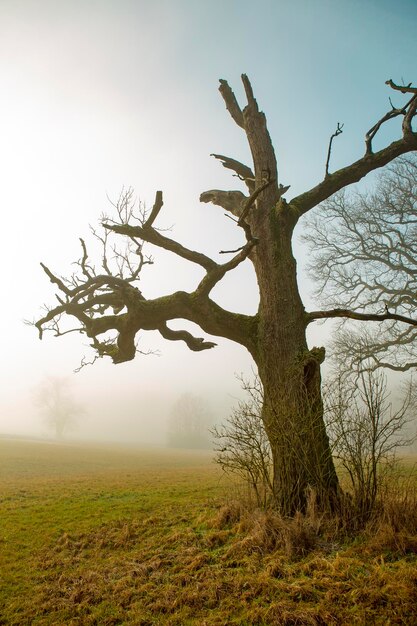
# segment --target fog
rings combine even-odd
[[[239,381],[232,375],[227,381],[221,380],[222,369],[213,365],[212,373],[207,374],[207,362],[197,363],[194,369],[194,377],[191,381],[182,368],[175,369],[172,364],[176,357],[165,350],[165,354],[144,356],[139,365],[138,381],[134,380],[127,364],[116,367],[100,362],[89,368],[85,368],[78,374],[67,376],[70,394],[80,403],[84,410],[83,414],[75,417],[75,424],[65,432],[65,439],[108,441],[165,445],[167,440],[167,424],[175,402],[185,393],[191,392],[201,398],[213,416],[213,422],[220,422],[225,419],[242,394]],[[50,375],[49,371],[44,377],[34,375],[29,386],[24,380],[15,385],[12,401],[4,406],[7,417],[2,423],[1,433],[52,438],[54,434],[34,401],[34,393],[39,385]],[[236,362],[242,361],[241,355],[236,354]]]
[[[163,342],[154,332],[139,335],[139,348],[156,354],[138,355],[135,361],[115,366],[103,359],[73,375],[83,356],[93,358],[85,337],[75,334],[56,339],[47,335],[41,343],[34,328],[23,323],[41,317],[43,303],[54,304],[54,290],[38,264],[41,260],[60,275],[69,274],[80,255],[79,236],[89,241],[89,224],[96,224],[102,213],[111,211],[108,197],[115,199],[123,187],[133,186],[139,198],[151,206],[157,189],[163,189],[165,204],[160,217],[160,227],[171,228],[170,236],[217,259],[220,250],[241,246],[240,230],[217,207],[199,204],[199,193],[211,188],[238,189],[241,183],[209,156],[215,151],[249,163],[250,155],[243,136],[228,115],[217,91],[218,78],[227,78],[241,99],[240,72],[248,72],[261,107],[266,113],[284,183],[291,184],[292,196],[322,179],[328,140],[338,120],[346,126],[332,153],[332,168],[343,166],[363,154],[363,135],[387,106],[386,78],[416,82],[415,68],[417,7],[413,1],[399,0],[394,8],[384,0],[361,3],[299,0],[292,2],[262,0],[255,5],[245,0],[194,2],[186,0],[151,0],[110,2],[3,0],[0,4],[0,78],[3,94],[0,104],[0,195],[3,241],[0,251],[2,282],[2,343],[0,409],[0,434],[50,436],[33,401],[33,391],[48,375],[73,378],[73,391],[86,410],[68,437],[90,440],[163,444],[166,439],[166,424],[172,405],[182,393],[191,392],[202,397],[220,423],[242,394],[236,374],[252,378],[252,360],[243,348],[216,337],[216,349],[191,354],[182,343]],[[141,290],[149,298],[179,289],[193,289],[200,273],[164,252],[151,250],[157,263],[143,271]],[[257,307],[256,280],[247,263],[216,287],[215,298],[224,308],[253,314]],[[305,276],[305,250],[295,242],[302,296],[310,303],[311,286]],[[327,344],[331,328],[320,324],[310,329],[310,345]],[[396,130],[390,127],[379,140],[387,141]],[[175,328],[191,328],[179,320]]]

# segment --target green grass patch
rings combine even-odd
[[[244,511],[233,495],[234,489],[223,478],[207,453],[43,443],[0,440],[0,625],[84,626],[129,625],[190,625],[209,626],[271,624],[416,624],[417,599],[416,543],[410,535],[396,542],[388,531],[341,544],[328,537],[304,552],[297,549],[297,542],[308,541],[296,524],[281,528],[274,517],[265,513]],[[289,551],[281,540],[284,535],[294,548]]]

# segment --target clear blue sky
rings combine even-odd
[[[417,2],[413,0],[308,0],[248,2],[244,0],[112,0],[0,0],[0,137],[1,198],[3,242],[1,246],[3,349],[0,401],[0,431],[36,430],[38,421],[29,392],[45,374],[69,375],[88,350],[79,336],[39,342],[34,330],[23,325],[22,319],[38,317],[42,302],[53,302],[53,291],[38,266],[41,259],[58,272],[65,273],[79,254],[78,240],[109,206],[105,194],[115,197],[122,186],[133,185],[141,198],[151,204],[156,189],[164,190],[165,210],[160,225],[174,226],[173,234],[188,244],[213,254],[240,241],[238,232],[218,208],[198,203],[199,192],[212,188],[234,188],[238,183],[208,155],[215,151],[249,162],[249,152],[241,131],[231,122],[217,90],[218,78],[226,78],[241,98],[240,73],[249,74],[260,106],[265,111],[276,149],[281,179],[295,194],[317,183],[323,175],[328,139],[338,121],[346,125],[334,148],[332,167],[343,166],[362,155],[364,132],[389,109],[387,79],[417,83]],[[221,340],[217,349],[195,355],[179,344],[160,344],[153,335],[143,336],[143,347],[162,349],[163,356],[142,358],[119,367],[103,362],[78,374],[77,387],[90,408],[84,430],[95,430],[100,419],[102,436],[124,433],[130,424],[137,436],[150,434],[140,424],[163,421],[170,404],[181,392],[192,391],[208,396],[220,411],[239,390],[233,372],[250,372],[251,361],[241,348]],[[195,272],[162,256],[159,264],[143,278],[144,294],[150,296],[175,288],[193,288]],[[216,293],[222,305],[245,311],[256,310],[256,286],[249,270],[242,269]],[[392,123],[379,141],[389,141],[397,135],[398,124]],[[314,333],[314,343],[320,341],[320,329]],[[297,247],[301,268],[303,251]],[[309,290],[302,276],[303,293]]]

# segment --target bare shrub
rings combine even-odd
[[[231,415],[223,426],[216,426],[211,430],[214,440],[215,460],[226,473],[230,473],[240,476],[248,484],[255,494],[257,505],[265,507],[273,493],[272,476],[272,458],[270,445],[261,417],[263,401],[263,394],[261,382],[257,377],[252,385],[242,380],[242,387],[248,394],[248,400],[239,402],[238,406],[233,410]]]
[[[365,528],[366,546],[371,553],[380,554],[397,554],[417,553],[417,494],[416,467],[403,467],[401,471],[391,475],[381,486],[377,506],[372,517]]]
[[[413,399],[411,382],[407,387],[398,408],[394,410],[385,374],[380,371],[365,371],[359,373],[357,377],[338,375],[328,383],[324,396],[326,424],[334,456],[338,459],[347,477],[352,498],[351,505],[359,523],[368,520],[375,511],[378,497],[383,495],[382,487],[392,475],[397,463],[397,452],[399,448],[409,445],[415,440],[415,436],[405,434],[408,425],[412,419],[415,406]]]
[[[410,467],[404,466],[401,471],[397,471],[389,476],[389,480],[387,480],[381,485],[379,502],[380,506],[378,513],[378,521],[388,526],[396,533],[402,532],[416,534],[417,532],[417,481],[416,466]]]

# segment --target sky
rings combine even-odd
[[[42,304],[54,304],[54,290],[39,266],[41,260],[61,276],[70,273],[80,255],[79,236],[89,240],[89,225],[96,225],[122,188],[133,187],[138,198],[151,207],[156,190],[163,190],[165,205],[157,223],[182,243],[218,258],[218,251],[242,244],[240,232],[218,207],[199,203],[200,192],[213,188],[235,189],[240,183],[209,154],[220,153],[251,163],[244,135],[229,117],[218,91],[218,78],[226,78],[242,103],[241,73],[249,74],[260,108],[265,111],[277,155],[281,182],[292,185],[288,198],[310,188],[322,180],[329,137],[340,121],[345,129],[334,145],[331,167],[336,170],[363,155],[365,132],[389,109],[387,79],[417,83],[417,3],[413,0],[257,0],[4,0],[0,0],[0,194],[2,244],[0,248],[2,339],[0,398],[0,433],[43,434],[45,430],[33,401],[33,390],[48,376],[70,377],[77,396],[86,408],[78,427],[78,436],[161,443],[170,409],[181,394],[191,392],[203,397],[219,420],[225,417],[241,392],[236,373],[252,377],[252,361],[243,348],[220,338],[216,349],[193,354],[180,342],[163,342],[153,332],[140,335],[140,349],[159,352],[118,366],[104,359],[74,375],[83,355],[92,356],[86,339],[77,335],[39,340],[35,329],[23,323],[42,316]],[[157,263],[143,272],[141,288],[147,298],[180,289],[193,289],[199,276],[195,269],[163,252],[152,251]],[[254,314],[258,304],[255,278],[248,261],[217,288],[214,295],[223,307]],[[306,252],[297,241],[295,245],[302,295],[310,306],[312,287],[303,270]],[[310,341],[313,346],[329,341],[325,326],[310,329]],[[399,136],[398,120],[381,133],[377,147]]]

